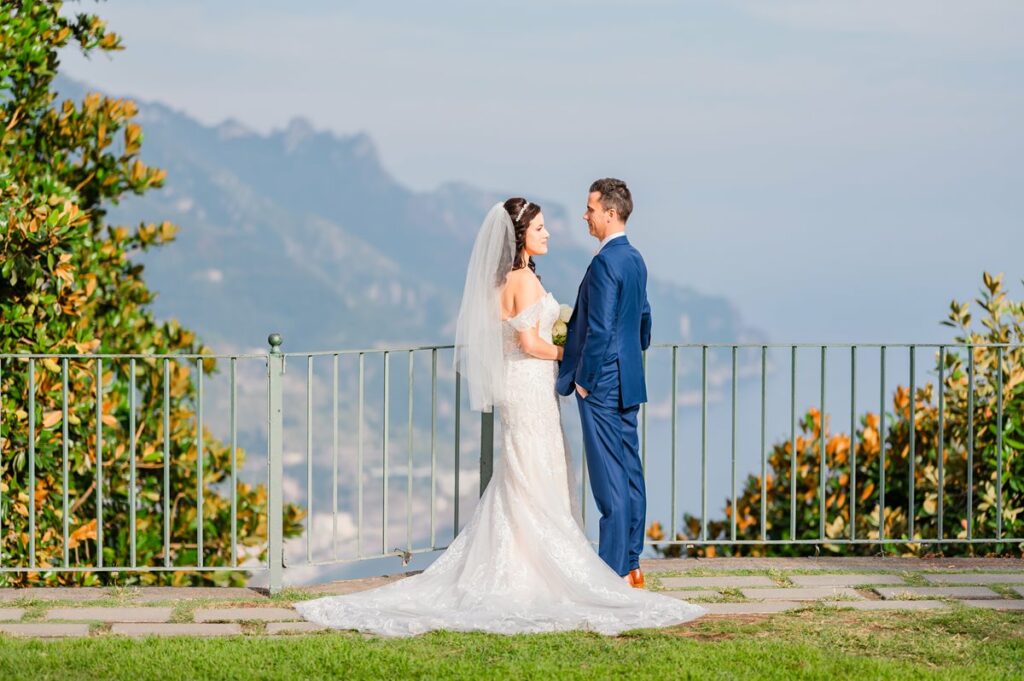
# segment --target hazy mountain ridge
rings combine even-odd
[[[200,333],[215,350],[262,347],[269,331],[281,332],[290,351],[315,350],[402,343],[450,343],[468,255],[481,219],[489,207],[507,195],[449,182],[428,193],[408,190],[384,168],[371,138],[363,133],[341,136],[315,129],[302,118],[268,134],[255,133],[234,119],[209,127],[161,103],[140,102],[144,161],[168,171],[166,187],[111,208],[110,221],[124,223],[171,220],[181,226],[177,242],[143,255],[148,285],[159,293],[155,310],[160,317],[175,317]],[[743,341],[760,336],[744,326],[729,301],[651,278],[649,293],[655,316],[655,341]],[[591,253],[571,238],[564,208],[538,197],[554,238],[552,253],[537,261],[545,284],[561,301],[572,303]],[[88,88],[67,79],[59,79],[60,94],[78,99]]]

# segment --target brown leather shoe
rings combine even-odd
[[[632,587],[642,589],[645,585],[645,581],[642,569],[638,568],[637,569],[631,570],[629,574],[630,582]]]

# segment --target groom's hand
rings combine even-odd
[[[581,386],[577,384],[576,389],[577,393],[579,394],[581,398],[586,399],[589,393],[586,389]]]

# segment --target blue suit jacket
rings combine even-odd
[[[568,325],[568,335],[556,385],[557,392],[570,396],[578,384],[590,393],[587,399],[609,406],[628,408],[647,401],[641,353],[649,347],[651,335],[651,313],[646,293],[647,269],[640,254],[623,235],[607,243],[593,259],[580,286],[574,310]]]

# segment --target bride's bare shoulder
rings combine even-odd
[[[544,290],[539,279],[533,271],[528,268],[514,270],[507,275],[505,285],[502,291],[502,298],[503,316],[507,318],[514,316],[534,303],[544,295]]]

